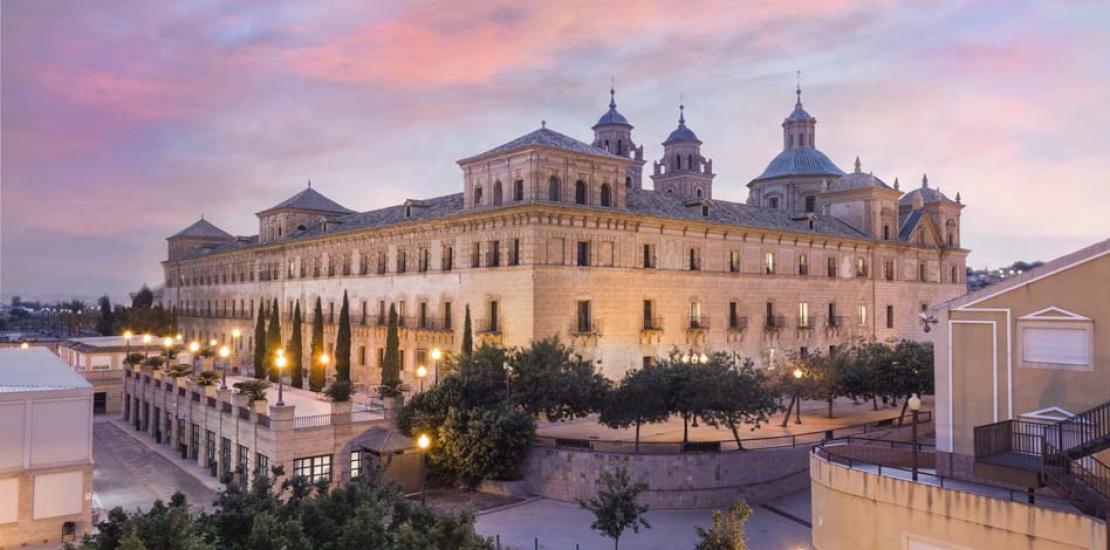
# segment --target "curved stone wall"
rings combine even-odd
[[[809,483],[808,462],[809,446],[776,449],[706,453],[662,454],[613,453],[534,447],[525,463],[524,478],[530,493],[547,498],[564,501],[593,497],[597,492],[597,479],[602,471],[611,471],[624,466],[632,479],[646,481],[650,488],[642,495],[640,501],[656,509],[697,508],[720,508],[742,499],[754,504],[807,488]]]

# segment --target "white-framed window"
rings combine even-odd
[[[294,460],[293,475],[305,477],[311,482],[315,482],[321,480],[331,481],[331,471],[332,459],[331,455],[322,455],[317,457],[300,458]]]
[[[775,274],[775,255],[771,252],[767,252],[765,255],[765,274]]]
[[[800,302],[798,312],[798,324],[799,328],[809,328],[810,324],[810,318],[809,313],[808,302]]]
[[[863,326],[867,324],[867,309],[866,305],[860,304],[858,310],[858,317],[859,325]]]
[[[352,480],[358,477],[362,474],[362,459],[360,451],[352,451],[350,454],[350,476]]]

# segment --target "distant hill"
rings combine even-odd
[[[1029,262],[1021,261],[1017,261],[1008,266],[1000,268],[987,268],[976,270],[970,267],[967,268],[966,273],[967,288],[968,292],[975,291],[1001,281],[1007,278],[1019,275],[1044,264],[1040,261]]]

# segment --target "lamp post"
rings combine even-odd
[[[913,481],[918,481],[918,427],[917,429],[918,416],[921,406],[921,400],[915,392],[910,398],[908,402],[908,406],[911,412],[912,429],[912,477]]]
[[[320,365],[324,375],[325,380],[326,379],[328,366],[330,359],[330,357],[327,352],[322,352],[319,358]]]
[[[416,375],[420,382],[420,393],[424,393],[424,379],[427,374],[427,370],[425,366],[421,365],[416,369]]]
[[[442,351],[438,348],[434,348],[431,352],[431,356],[433,360],[434,376],[434,384],[438,385],[439,377],[439,362],[442,357]]]
[[[421,504],[426,506],[426,454],[427,450],[430,446],[430,440],[429,436],[425,434],[422,434],[418,437],[417,444],[421,452]]]
[[[198,354],[200,347],[200,343],[194,340],[189,345],[192,369],[194,374],[196,373],[198,362]]]
[[[279,388],[278,400],[276,404],[278,406],[284,406],[283,397],[283,384],[282,369],[287,365],[287,360],[282,353],[275,358],[275,366],[278,370]]]
[[[237,328],[232,330],[232,339],[231,346],[234,353],[237,359],[237,369],[241,368],[241,364],[238,364],[238,359],[239,355],[238,352],[240,344],[240,340],[242,333],[240,329]]]
[[[144,359],[149,357],[149,350],[147,349],[152,340],[152,336],[149,333],[145,333],[142,337],[142,341],[144,345]]]
[[[708,361],[708,357],[705,353],[701,353],[698,359],[701,364],[706,364]]]
[[[800,416],[800,391],[801,393],[800,382],[804,375],[804,371],[800,368],[796,367],[792,373],[796,381],[795,390],[795,401],[796,405],[795,418],[795,423],[800,425],[802,422]]]
[[[510,401],[511,393],[511,389],[510,385],[512,368],[510,364],[507,361],[503,363],[503,368],[505,373],[506,389],[506,402]]]
[[[123,334],[123,338],[125,343],[125,360],[130,354],[130,341],[133,336],[133,332],[129,330],[125,330]]]
[[[218,352],[219,357],[223,360],[223,368],[222,385],[223,389],[227,390],[227,380],[228,362],[228,358],[230,354],[230,349],[226,346],[222,346]]]
[[[168,369],[170,365],[170,361],[171,359],[170,354],[174,344],[173,338],[169,337],[165,337],[162,342],[163,348],[164,346],[165,362],[162,368]]]

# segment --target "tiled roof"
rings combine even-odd
[[[841,176],[845,173],[838,167],[823,153],[815,148],[803,147],[798,147],[785,150],[778,154],[769,164],[762,174],[752,181],[791,176]]]
[[[0,349],[0,393],[13,392],[58,390],[91,388],[90,383],[72,369],[58,356],[46,348],[37,346],[26,349],[12,348]]]
[[[911,212],[908,216],[900,229],[898,237],[900,241],[908,241],[912,235],[921,218],[923,213],[923,209],[918,209]]]
[[[212,224],[201,217],[201,219],[177,233],[168,238],[195,238],[218,239],[233,239],[233,236]]]
[[[543,146],[566,150],[573,152],[612,158],[624,158],[612,154],[602,149],[580,141],[545,127],[527,134],[477,155],[460,160],[460,164],[485,157],[499,154],[531,146]]]
[[[261,212],[263,213],[281,209],[293,209],[317,211],[321,212],[347,214],[355,211],[348,209],[326,197],[312,188],[308,187],[300,192],[276,205]]]
[[[939,202],[955,202],[946,196],[937,189],[928,187],[922,187],[908,192],[900,199],[899,204],[904,205],[908,205],[913,203],[913,198],[918,195],[921,195],[924,204]]]
[[[441,217],[461,211],[463,206],[464,197],[462,193],[447,195],[423,200],[411,206],[408,218],[405,214],[405,205],[396,205],[361,213],[351,214],[326,222],[326,231],[324,223],[317,223],[299,232],[293,234],[290,238],[294,239],[350,230],[385,226],[410,221],[414,221]]]

